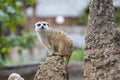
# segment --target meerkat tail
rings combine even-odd
[[[66,71],[66,80],[69,80],[69,70],[68,66],[70,57],[72,55],[66,57],[66,59],[65,69]]]

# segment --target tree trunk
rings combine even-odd
[[[44,63],[41,63],[38,69],[36,74],[35,75],[34,80],[66,80],[65,77],[66,79],[66,75],[64,62],[63,58],[59,56],[50,56],[52,57],[47,57]]]
[[[86,39],[85,54],[84,72],[84,80],[119,80],[120,78],[120,32],[116,29],[116,25],[115,12],[113,7],[112,0],[91,0],[89,10],[88,28],[87,33]]]

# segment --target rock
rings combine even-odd
[[[8,77],[8,80],[24,80],[24,78],[23,78],[17,73],[13,73],[9,75],[11,76]]]
[[[66,76],[64,61],[63,57],[57,56],[49,56],[51,57],[47,57],[45,61],[46,62],[44,62],[40,64],[36,74],[35,75],[34,80],[66,80],[65,77],[66,79],[65,74]]]

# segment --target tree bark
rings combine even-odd
[[[66,79],[66,75],[64,62],[63,58],[59,56],[50,56],[52,57],[47,57],[45,61],[46,62],[41,63],[38,69],[36,74],[35,75],[34,80],[66,80],[65,77]]]
[[[113,7],[112,0],[91,0],[89,8],[89,11],[88,26],[86,39],[85,54],[84,72],[84,80],[119,80],[120,78],[120,30],[119,32],[116,28],[116,25],[115,12]]]

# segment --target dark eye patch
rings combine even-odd
[[[44,26],[47,26],[45,25],[47,24],[43,23]]]
[[[42,24],[37,24],[37,26],[40,26]]]

